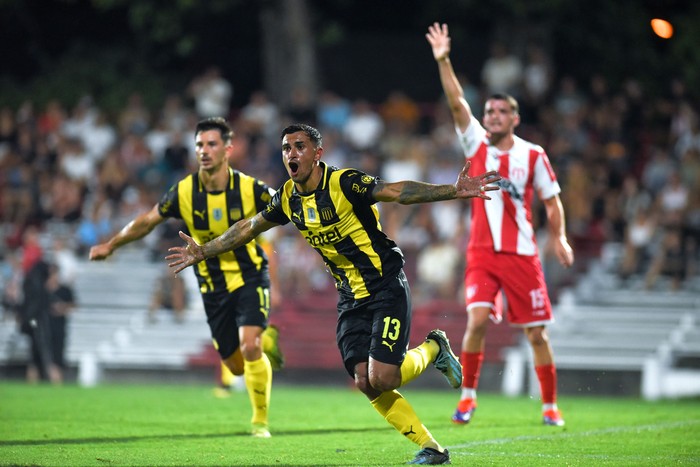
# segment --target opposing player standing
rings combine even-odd
[[[488,204],[477,198],[473,200],[470,238],[467,249],[467,268],[465,278],[465,289],[468,319],[460,357],[463,368],[462,396],[451,420],[461,424],[469,423],[477,406],[476,393],[484,352],[485,338],[489,317],[498,323],[502,318],[501,310],[496,305],[496,295],[503,289],[508,305],[507,316],[510,324],[522,328],[533,350],[534,363],[541,390],[543,423],[563,427],[564,421],[557,405],[557,379],[555,363],[545,326],[553,321],[552,311],[532,224],[531,202],[536,193],[545,205],[553,250],[561,264],[568,268],[574,262],[573,251],[567,240],[563,207],[559,197],[560,187],[543,148],[516,136],[513,132],[520,122],[518,103],[511,95],[494,93],[485,103],[483,126],[474,118],[449,58],[451,43],[447,25],[434,23],[426,35],[438,67],[441,81],[465,157],[472,162],[472,169],[477,173],[494,170],[501,175],[500,190],[494,193]]]

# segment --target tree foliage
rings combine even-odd
[[[673,75],[693,84],[700,76],[700,4],[691,0],[643,0],[632,2],[613,2],[606,0],[452,0],[448,2],[427,2],[423,0],[207,0],[156,0],[147,2],[124,0],[0,0],[0,26],[5,40],[0,43],[4,64],[0,77],[4,84],[0,96],[0,103],[12,103],[24,95],[43,95],[47,89],[63,89],[61,83],[88,84],[92,73],[101,83],[91,85],[102,93],[159,80],[161,89],[180,86],[210,64],[218,64],[235,86],[234,100],[241,106],[250,91],[265,87],[271,95],[288,94],[290,82],[316,87],[329,70],[345,66],[348,72],[332,74],[333,79],[353,80],[367,62],[361,59],[374,51],[364,44],[395,45],[397,50],[385,59],[407,68],[401,73],[410,73],[414,58],[401,55],[403,51],[417,49],[428,25],[435,21],[449,23],[454,41],[459,43],[469,67],[478,68],[488,53],[488,44],[495,39],[506,39],[518,52],[529,40],[544,44],[556,63],[559,73],[571,75],[583,82],[594,72],[607,76],[613,84],[631,76],[639,78],[650,92],[665,92],[665,84]],[[662,40],[652,34],[649,22],[654,16],[670,20],[677,29],[671,40]],[[396,79],[393,73],[373,75],[371,80]],[[290,8],[303,8],[303,15],[290,15]],[[76,85],[63,90],[69,99]],[[114,72],[117,78],[109,79],[105,74]]]

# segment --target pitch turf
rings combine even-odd
[[[348,388],[273,386],[270,439],[254,439],[248,435],[250,411],[246,393],[234,393],[230,399],[215,399],[211,386],[181,386],[107,385],[94,388],[37,386],[0,382],[0,466],[171,466],[402,465],[419,450],[385,423],[360,393]],[[528,398],[506,398],[499,395],[479,394],[479,407],[471,425],[457,426],[449,421],[459,392],[449,389],[437,391],[413,390],[409,386],[402,391],[434,436],[451,451],[453,465],[506,466],[621,466],[700,465],[700,400],[650,402],[634,399],[561,396],[560,405],[568,425],[562,428],[541,426],[539,401]]]

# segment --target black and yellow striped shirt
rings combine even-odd
[[[264,182],[233,169],[229,168],[229,182],[225,191],[217,192],[207,192],[200,180],[198,173],[191,174],[172,186],[159,202],[159,212],[162,216],[183,219],[191,235],[200,245],[221,235],[231,226],[241,219],[252,217],[264,208],[271,201],[273,191]],[[201,293],[217,292],[226,290],[231,292],[248,283],[269,287],[268,260],[261,246],[254,240],[245,245],[201,262],[194,268],[199,284]]]
[[[372,295],[383,288],[387,280],[392,280],[404,265],[403,255],[397,245],[382,232],[377,207],[371,193],[377,182],[376,178],[354,169],[337,169],[321,162],[323,176],[316,190],[310,193],[299,193],[289,179],[275,195],[263,215],[269,221],[285,225],[291,220],[312,247],[320,254],[336,282],[336,286],[341,296],[339,308],[352,302]]]

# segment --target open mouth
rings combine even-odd
[[[299,164],[298,163],[294,161],[290,161],[288,164],[290,171],[291,174],[295,176],[298,171],[299,167]]]

